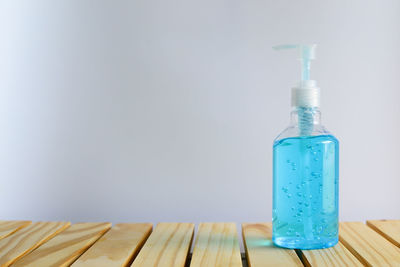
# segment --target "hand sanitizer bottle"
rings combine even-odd
[[[295,249],[319,249],[334,246],[338,241],[338,177],[339,141],[321,125],[320,101],[320,91],[315,81],[309,79],[310,61],[315,58],[315,45],[282,45],[273,47],[278,50],[285,49],[295,49],[299,51],[302,64],[302,78],[300,82],[292,91],[292,102],[291,123],[275,140],[273,146],[273,231],[272,240],[277,246]]]

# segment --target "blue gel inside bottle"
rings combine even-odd
[[[337,139],[331,135],[320,135],[316,136],[302,136],[286,138],[275,141],[273,149],[273,241],[276,245],[288,248],[305,249],[318,249],[334,246],[338,241],[338,170],[339,144]]]

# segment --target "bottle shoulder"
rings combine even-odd
[[[300,134],[300,130],[298,126],[299,125],[290,125],[285,129],[275,138],[274,143],[278,141],[283,139],[297,137],[301,136]],[[325,126],[318,124],[314,125],[313,124],[313,129],[310,135],[308,135],[312,137],[317,136],[323,136],[321,135],[329,136],[337,142],[338,142],[337,138],[329,131],[327,129]]]

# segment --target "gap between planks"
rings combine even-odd
[[[367,226],[371,227],[374,230],[395,245],[400,248],[400,220],[371,220],[367,221]]]
[[[294,250],[279,248],[274,245],[272,241],[272,223],[243,223],[242,228],[243,244],[244,244],[247,261],[248,266],[254,267],[269,266],[304,266]]]
[[[397,247],[377,232],[373,230],[365,224],[360,222],[345,222],[340,224],[339,239],[346,247],[350,251],[366,266],[400,266],[400,248]]]
[[[187,262],[188,256],[194,233],[194,224],[190,223],[159,223],[153,232],[149,237],[133,262],[132,266],[136,267],[159,266],[164,266],[168,267],[171,266],[184,267]]]
[[[46,267],[55,266],[68,266],[72,263],[107,231],[111,228],[111,223],[78,223],[71,226],[26,256],[16,262],[13,266],[17,267],[20,266],[32,267],[41,266],[48,266]]]
[[[2,239],[10,235],[27,226],[31,224],[31,221],[0,221],[0,239]]]
[[[100,267],[107,267],[130,266],[139,251],[142,247],[152,231],[152,223],[121,223],[114,226],[104,235],[75,262],[71,267],[89,267],[93,266]]]
[[[334,246],[329,248],[309,250],[296,250],[297,255],[298,255],[305,267],[314,266],[322,267],[337,266],[351,266],[360,267],[364,266],[340,241]]]
[[[39,247],[46,242],[70,226],[70,222],[36,222],[27,226],[13,234],[7,237],[0,240],[0,266],[8,266],[30,252]]]

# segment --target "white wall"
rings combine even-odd
[[[277,53],[270,48],[275,44],[299,42],[318,42],[318,59],[313,65],[312,74],[322,89],[323,122],[341,140],[340,179],[340,214],[342,220],[359,220],[385,218],[400,218],[400,123],[400,2],[396,0],[376,1],[238,1],[46,1],[8,1],[0,2],[0,219],[64,220],[81,221],[236,221],[271,221],[272,140],[288,124],[290,87],[299,79],[299,65],[293,52]]]

